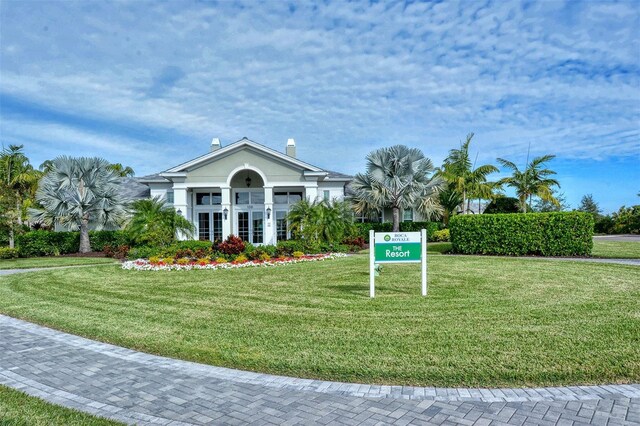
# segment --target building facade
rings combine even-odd
[[[257,245],[272,244],[290,237],[286,216],[292,204],[304,198],[315,200],[324,200],[342,199],[351,176],[324,170],[296,158],[296,145],[293,139],[288,139],[284,154],[245,138],[224,147],[217,138],[211,142],[211,152],[157,174],[137,179],[150,188],[150,196],[163,198],[174,207],[176,211],[196,226],[196,239],[213,241],[225,239],[231,234]]]

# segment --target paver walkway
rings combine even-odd
[[[70,335],[23,321],[0,315],[0,383],[64,406],[134,424],[340,424],[355,425],[382,424],[541,425],[640,425],[640,385],[541,388],[537,389],[456,389],[361,385],[289,378],[209,366],[150,355]]]

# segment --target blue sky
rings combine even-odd
[[[300,159],[347,174],[364,170],[366,153],[376,148],[400,143],[420,148],[437,164],[470,132],[476,133],[472,147],[481,163],[504,157],[523,165],[530,144],[532,156],[553,153],[559,157],[551,163],[573,208],[584,194],[591,193],[606,211],[640,202],[640,58],[640,8],[636,1],[440,2],[225,2],[205,1],[133,2],[63,1],[48,2],[7,0],[0,2],[0,141],[4,144],[22,144],[35,165],[58,155],[98,155],[133,167],[139,176],[163,170],[206,152],[213,136],[228,144],[244,136],[282,151],[288,137],[296,138]]]

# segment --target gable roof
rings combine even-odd
[[[246,147],[251,148],[272,157],[274,157],[282,162],[307,170],[314,172],[323,172],[324,170],[320,168],[292,157],[250,140],[244,136],[244,138],[229,145],[196,158],[169,169],[160,175],[175,173],[181,173],[186,172],[190,169],[206,163],[218,157],[221,157],[230,153]]]

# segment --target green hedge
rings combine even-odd
[[[416,232],[426,228],[427,232],[427,239],[431,240],[434,232],[438,231],[441,225],[437,222],[400,222],[400,232]],[[393,225],[391,222],[386,222],[382,223],[356,223],[354,224],[357,230],[357,236],[363,237],[368,243],[369,231],[373,230],[376,232],[391,232]]]
[[[593,244],[593,216],[587,213],[575,212],[556,212],[554,213],[459,215],[451,218],[449,225],[453,252],[467,254],[518,255],[568,256],[591,256]]]
[[[16,248],[18,249],[20,257],[48,256],[75,253],[79,251],[79,232],[59,232],[39,230],[30,232],[16,236]],[[117,246],[127,244],[128,239],[123,231],[90,231],[90,241],[92,250],[97,251],[102,251],[105,245]]]

